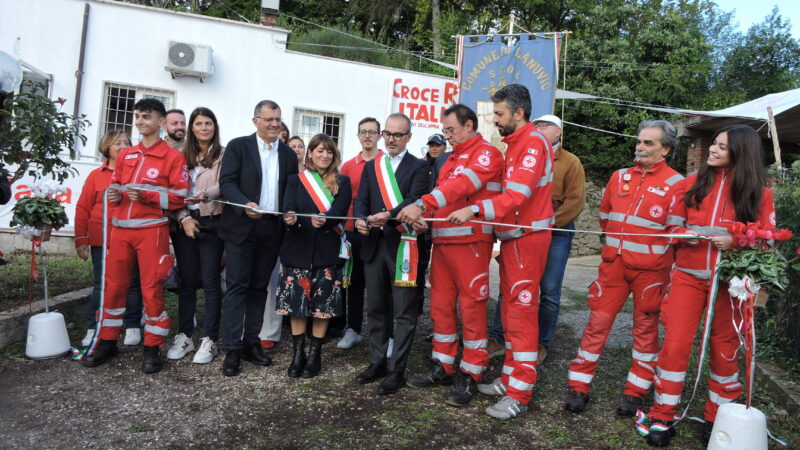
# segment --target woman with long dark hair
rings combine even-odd
[[[283,216],[288,229],[283,239],[280,255],[282,265],[277,295],[278,299],[277,312],[283,315],[289,315],[293,341],[293,359],[287,373],[291,377],[303,376],[307,378],[316,376],[321,371],[321,347],[327,331],[330,319],[343,314],[342,289],[344,245],[342,220],[322,217],[299,217],[291,213],[308,213],[342,217],[347,214],[352,195],[349,177],[339,174],[340,153],[332,138],[324,134],[318,134],[311,138],[305,160],[305,171],[288,178],[284,198],[285,209],[290,212]],[[307,323],[310,316],[313,320],[310,349],[307,357],[304,348]]]
[[[667,221],[669,233],[707,236],[707,240],[687,239],[675,244],[676,256],[669,292],[660,305],[665,334],[657,362],[654,403],[649,412],[652,423],[647,439],[650,446],[668,446],[676,431],[672,427],[680,401],[695,334],[706,308],[716,265],[723,252],[736,245],[727,230],[728,225],[738,222],[776,225],[772,192],[766,185],[761,139],[751,127],[742,124],[721,128],[715,133],[707,161],[696,175],[689,176],[675,185],[675,192],[686,192],[682,198],[673,197]],[[736,356],[739,343],[732,321],[741,319],[734,309],[727,287],[727,280],[719,280],[719,287],[714,306],[710,337],[710,366],[708,382],[709,395],[705,405],[703,439],[708,441],[719,406],[737,399],[744,389],[738,379],[738,364]]]
[[[220,274],[224,242],[217,236],[216,229],[222,210],[222,204],[208,201],[220,198],[219,177],[224,148],[220,145],[219,126],[215,115],[209,108],[199,107],[190,114],[189,127],[183,152],[186,158],[190,179],[191,195],[186,200],[187,207],[178,218],[182,229],[172,235],[180,279],[178,312],[179,316],[179,332],[167,354],[169,359],[180,359],[195,348],[191,337],[194,330],[197,299],[197,290],[202,280],[205,301],[204,334],[199,348],[194,356],[193,362],[203,364],[211,362],[219,352],[215,343],[218,339],[222,296]]]

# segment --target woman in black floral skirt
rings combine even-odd
[[[284,205],[288,213],[283,216],[288,229],[284,236],[280,254],[282,266],[277,294],[277,313],[290,316],[293,342],[293,359],[288,371],[288,376],[309,378],[317,375],[321,368],[321,346],[331,318],[344,313],[341,295],[344,262],[349,255],[349,250],[343,235],[342,220],[319,217],[299,217],[292,213],[309,213],[333,216],[343,216],[347,214],[351,199],[350,178],[339,174],[340,154],[332,138],[324,134],[318,134],[311,139],[305,159],[306,170],[288,178],[284,199]],[[312,317],[312,334],[308,357],[305,352],[305,337],[308,317]]]

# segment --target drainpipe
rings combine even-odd
[[[73,116],[78,116],[80,109],[80,105],[84,67],[87,33],[90,7],[89,3],[85,3],[83,19],[78,67],[75,73],[76,80],[75,97],[73,112]],[[82,157],[79,146],[80,146],[79,140],[76,140],[74,150],[78,158]]]

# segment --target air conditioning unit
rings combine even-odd
[[[214,67],[212,57],[213,51],[211,47],[206,45],[201,45],[174,41],[170,41],[168,47],[168,53],[167,64],[164,69],[169,71],[174,79],[177,76],[189,76],[198,77],[202,83],[205,78],[212,76],[214,72]]]

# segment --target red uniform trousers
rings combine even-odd
[[[433,324],[432,358],[441,362],[446,372],[451,375],[455,373],[455,359],[458,349],[457,319],[456,303],[458,302],[462,324],[463,342],[463,356],[459,367],[476,381],[480,381],[490,359],[487,350],[487,301],[489,293],[489,266],[493,244],[487,242],[453,244],[433,244],[430,281],[431,285],[431,316]]]
[[[641,398],[648,393],[652,385],[658,353],[658,331],[660,306],[669,277],[669,268],[658,270],[633,269],[624,265],[622,258],[618,256],[612,262],[604,261],[600,264],[598,279],[590,285],[588,303],[591,313],[583,334],[576,358],[569,364],[568,385],[574,391],[588,394],[591,382],[595,373],[599,358],[603,351],[615,319],[631,292],[633,293],[633,339],[632,360],[623,394]]]
[[[161,346],[170,329],[170,320],[165,310],[163,291],[163,284],[172,269],[173,258],[169,252],[169,227],[165,224],[154,227],[144,228],[128,228],[112,227],[106,259],[105,274],[105,286],[102,301],[102,320],[98,322],[100,340],[116,340],[119,335],[126,308],[126,297],[130,282],[134,261],[138,261],[143,299],[145,324],[144,329],[144,346]]]
[[[546,265],[547,253],[551,239],[551,231],[540,231],[527,234],[515,239],[502,242],[499,259],[500,288],[503,299],[501,306],[501,322],[503,326],[506,351],[505,362],[502,370],[501,381],[507,388],[507,395],[526,405],[529,403],[537,379],[538,343],[538,318],[539,286]]]
[[[651,418],[669,421],[673,420],[679,405],[690,357],[694,337],[707,306],[707,300],[710,287],[710,280],[704,280],[676,269],[673,273],[669,293],[662,303],[662,316],[665,332],[656,370],[654,404],[649,413]],[[708,383],[709,395],[705,405],[704,420],[714,421],[719,405],[731,402],[740,396],[744,388],[738,380],[738,360],[735,356],[740,343],[732,323],[734,313],[726,283],[721,283],[715,304],[714,313],[711,325],[709,358],[710,366]],[[736,319],[741,320],[740,314],[736,313]]]

